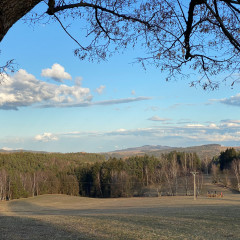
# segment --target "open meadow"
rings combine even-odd
[[[203,196],[194,201],[192,197],[166,197],[144,198],[130,198],[98,199],[78,197],[74,197],[65,195],[44,195],[33,198],[23,199],[4,202],[0,202],[0,239],[6,240],[25,239],[37,240],[46,239],[50,240],[57,239],[115,239],[205,239],[240,239],[240,194],[230,194],[220,198],[208,198]]]

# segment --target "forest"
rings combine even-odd
[[[148,196],[157,196],[166,195],[170,196],[181,195],[193,195],[193,177],[191,172],[197,171],[197,188],[198,194],[201,194],[203,179],[203,175],[210,175],[212,179],[213,183],[220,183],[227,187],[240,191],[240,154],[232,148],[228,149],[212,159],[207,159],[200,160],[196,153],[173,152],[161,155],[160,157],[148,156],[134,156],[122,159],[112,158],[106,160],[105,156],[100,154],[86,153],[35,153],[27,152],[5,153],[0,153],[0,200],[8,200],[26,197],[31,197],[44,194],[63,194],[79,196],[105,198]]]
[[[5,200],[14,199],[22,197],[29,197],[44,194],[52,194],[56,193],[72,195],[79,195],[79,189],[75,171],[78,168],[86,163],[101,162],[105,160],[104,156],[96,154],[82,153],[70,153],[66,154],[56,153],[41,153],[19,152],[17,153],[4,153],[0,154],[0,199]]]

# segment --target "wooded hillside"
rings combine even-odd
[[[76,168],[90,162],[100,162],[105,160],[104,156],[98,154],[80,153],[70,153],[66,154],[54,153],[39,153],[19,152],[17,153],[4,153],[0,154],[0,199],[3,200],[13,199],[23,197],[35,196],[40,194],[53,193],[59,193],[73,195],[78,195],[79,193],[78,183],[75,172]]]
[[[233,149],[229,149],[214,158],[206,158],[201,161],[196,153],[177,152],[175,151],[169,153],[163,154],[159,157],[150,156],[146,155],[142,156],[134,156],[124,159],[111,158],[106,161],[105,156],[99,154],[81,153],[70,153],[66,154],[56,153],[33,153],[25,152],[0,154],[0,200],[7,200],[44,194],[60,194],[77,195],[89,197],[130,197],[134,196],[187,195],[193,195],[193,179],[192,172],[197,171],[197,190],[198,194],[202,194],[203,184],[203,174],[211,176],[213,183],[219,183],[227,187],[240,191],[240,154]]]

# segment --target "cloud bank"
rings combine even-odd
[[[202,144],[209,143],[230,144],[239,144],[240,138],[240,120],[224,120],[217,124],[212,123],[208,124],[194,124],[176,125],[172,126],[166,125],[146,128],[130,129],[131,130],[123,129],[117,130],[103,134],[119,137],[135,137],[145,139],[149,139],[157,144],[170,144],[179,142],[181,146],[186,145]]]
[[[137,97],[135,98],[129,98],[117,99],[101,101],[91,102],[90,101],[75,103],[63,103],[60,105],[47,104],[40,106],[43,108],[60,107],[89,107],[99,105],[103,106],[112,105],[128,103],[153,99],[149,97]]]
[[[150,139],[156,143],[154,144],[164,144],[164,143],[172,145],[171,143],[180,141],[182,147],[184,144],[191,145],[204,143],[217,143],[221,144],[230,143],[238,143],[240,140],[240,120],[223,120],[218,124],[213,124],[213,123],[205,125],[203,124],[188,124],[181,126],[177,125],[173,126],[159,126],[146,128],[128,129],[121,128],[116,130],[110,131],[88,131],[79,131],[60,133],[53,134],[47,133],[35,136],[35,140],[42,141],[54,141],[63,138],[81,138],[85,140],[89,138],[93,139],[117,139],[121,138],[130,139],[141,139],[146,143],[146,139]]]
[[[226,98],[218,100],[219,102],[227,105],[237,106],[240,107],[240,93],[236,94],[238,95],[232,96],[230,98]]]
[[[5,76],[5,80],[2,85],[0,91],[0,109],[11,110],[9,109],[17,110],[21,107],[34,106],[41,106],[47,103],[52,106],[60,106],[63,104],[70,104],[75,103],[90,102],[92,98],[89,88],[83,88],[79,85],[69,86],[62,84],[60,85],[52,84],[38,80],[33,75],[28,73],[25,70],[21,69],[13,76]]]
[[[77,77],[75,80],[74,85],[70,86],[62,83],[60,84],[54,84],[39,80],[33,75],[22,69],[21,68],[18,72],[11,76],[4,75],[4,81],[1,86],[0,91],[0,109],[5,110],[18,110],[22,107],[27,107],[31,106],[39,108],[68,107],[88,107],[96,105],[108,105],[128,103],[138,101],[149,100],[149,97],[138,97],[118,99],[100,101],[96,102],[92,101],[93,97],[89,88],[85,88],[81,86],[82,77]],[[44,69],[42,75],[51,77],[59,80],[65,78],[70,79],[70,75],[64,72],[64,68],[58,64],[54,64],[52,69]],[[101,85],[98,89],[98,93],[101,94],[105,87]]]

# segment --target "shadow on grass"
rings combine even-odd
[[[29,218],[24,217],[6,216],[0,216],[0,239],[3,240],[40,240],[55,240],[82,239],[92,239],[87,237],[83,235],[82,236],[78,233],[74,233],[65,229],[62,229],[48,223],[41,221]]]
[[[201,205],[179,206],[173,206],[169,207],[165,206],[145,207],[118,207],[117,205],[113,207],[82,209],[62,209],[51,207],[40,207],[32,203],[24,201],[9,202],[9,212],[19,215],[15,217],[0,216],[0,239],[8,240],[21,239],[50,239],[48,240],[57,239],[87,239],[114,239],[205,239],[240,239],[240,218],[239,214],[240,210],[240,205],[229,205],[207,206]]]
[[[105,206],[101,207],[101,205],[95,207],[86,207],[66,208],[66,209],[50,206],[40,206],[30,202],[26,201],[13,201],[8,203],[8,208],[10,213],[13,213],[19,216],[50,215],[78,216],[91,215],[106,215],[110,214],[139,215],[163,216],[188,217],[198,218],[199,217],[219,217],[224,216],[231,217],[231,216],[239,218],[240,206],[240,197],[235,199],[227,199],[228,203],[227,205],[224,199],[213,199],[214,203],[219,203],[216,205],[210,204],[212,199],[208,199],[208,204],[198,204],[196,201],[193,206],[192,201],[190,205],[185,204],[179,205],[176,202],[176,205],[161,205],[161,204],[152,206],[151,203],[147,206],[146,205],[140,206],[135,206],[131,204],[128,206],[117,206],[117,202],[115,206]],[[234,204],[230,204],[230,202]]]
[[[239,194],[226,200],[232,204],[224,205],[225,199],[209,199],[209,203],[214,202],[222,203],[216,206],[212,205],[184,205],[164,206],[159,205],[153,206],[149,205],[144,207],[131,205],[130,207],[124,206],[106,206],[101,208],[100,204],[94,208],[79,208],[63,209],[55,207],[39,206],[27,201],[13,201],[8,203],[9,212],[5,212],[6,216],[0,212],[0,240],[74,240],[81,239],[90,240],[94,239],[99,240],[119,240],[126,239],[137,240],[141,239],[150,240],[154,239],[158,240],[163,239],[202,239],[240,240],[240,214]],[[17,216],[7,216],[13,214]]]

